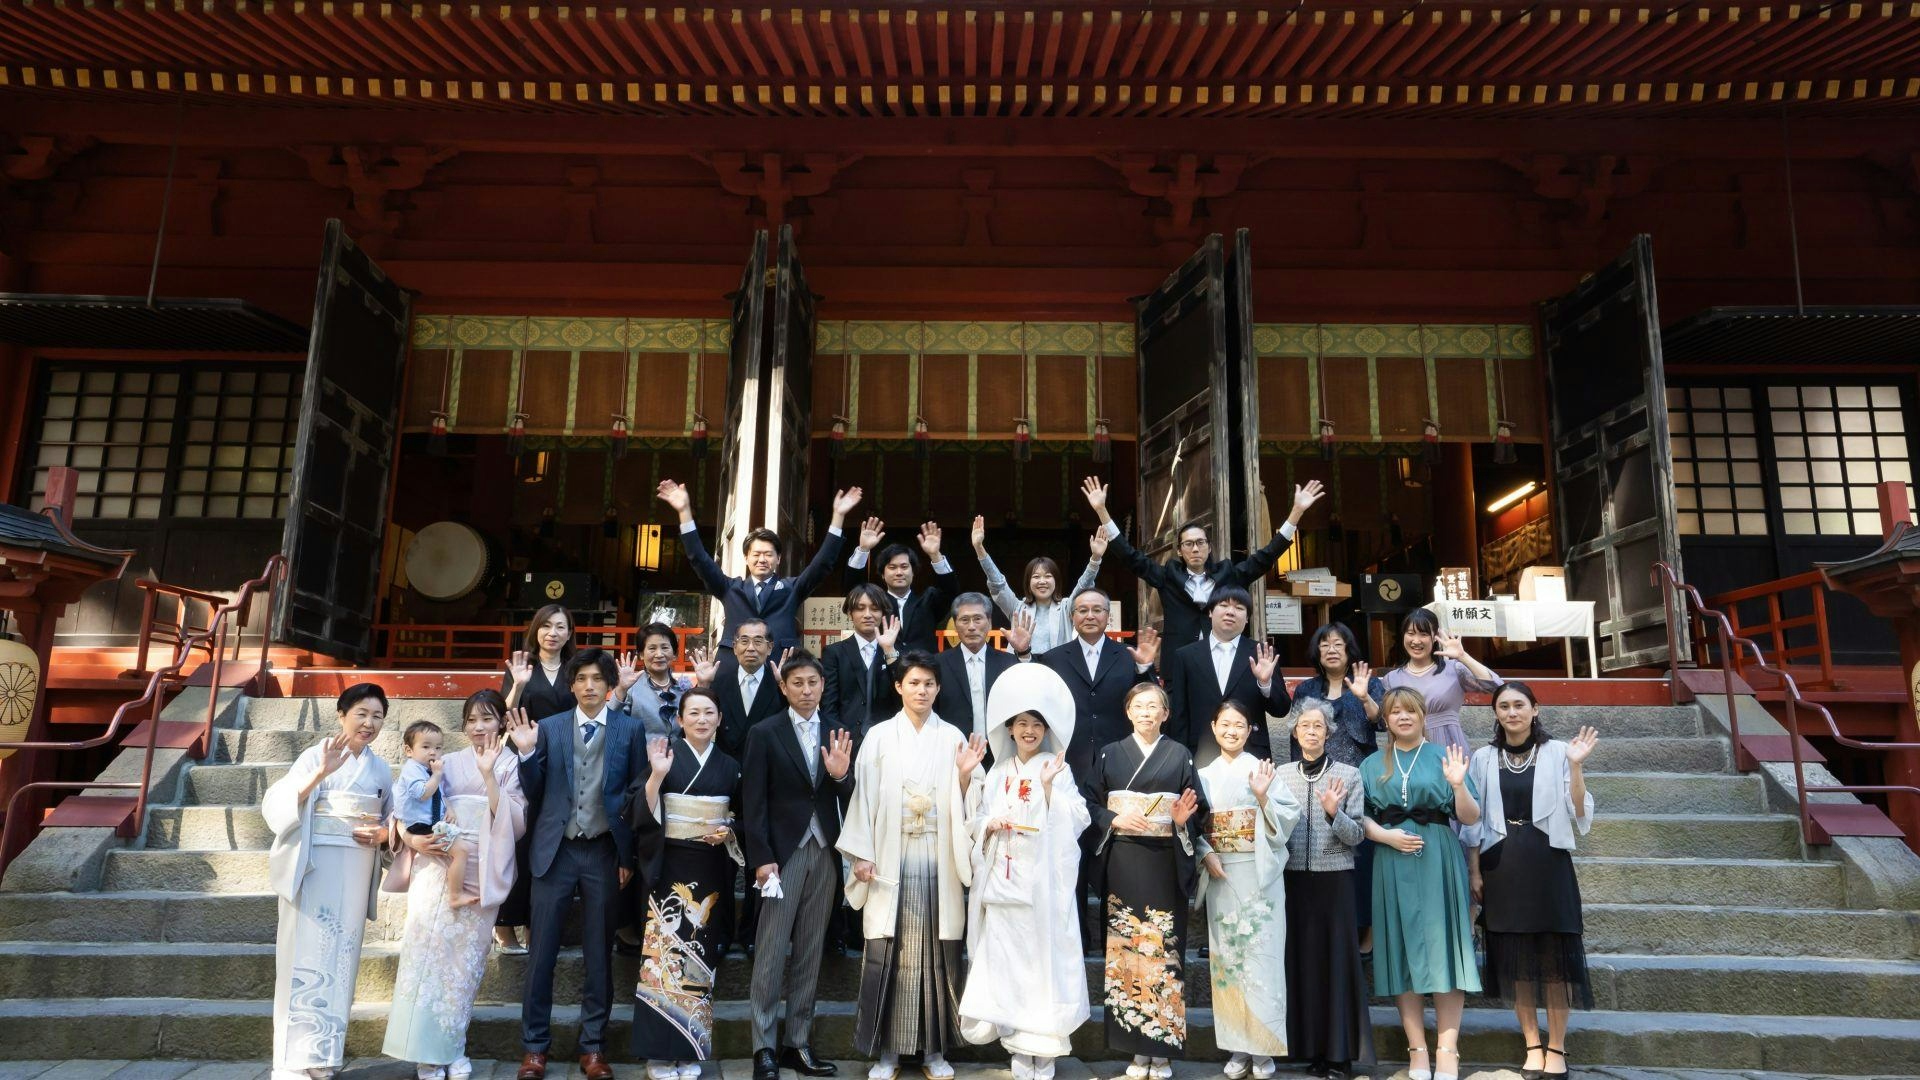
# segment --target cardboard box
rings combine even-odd
[[[1293,596],[1320,599],[1346,599],[1352,597],[1352,589],[1350,585],[1336,581],[1320,580],[1286,582],[1287,594]]]

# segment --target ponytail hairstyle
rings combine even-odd
[[[1386,692],[1380,706],[1380,715],[1383,720],[1397,710],[1412,711],[1423,723],[1428,712],[1424,696],[1421,692],[1410,687],[1396,687]],[[1382,774],[1383,781],[1393,775],[1392,745],[1389,743],[1388,751],[1382,754],[1387,768]]]
[[[1535,693],[1527,683],[1519,681],[1507,681],[1500,685],[1493,694],[1493,703],[1497,704],[1501,696],[1510,692],[1520,695],[1536,710],[1525,746],[1540,746],[1550,741],[1551,737],[1545,729],[1538,714],[1538,702]],[[1496,713],[1496,721],[1489,745],[1503,748],[1507,745],[1505,731],[1498,722]]]

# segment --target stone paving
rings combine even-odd
[[[71,1061],[0,1061],[0,1080],[266,1080],[269,1070],[257,1063],[214,1061],[75,1060]],[[1624,1068],[1574,1068],[1571,1080],[1866,1080],[1843,1074],[1807,1074],[1751,1071],[1659,1070]],[[350,1061],[335,1080],[414,1080],[414,1067],[382,1057]],[[1058,1080],[1113,1080],[1123,1074],[1121,1062],[1062,1059],[1057,1063]],[[740,1059],[708,1063],[702,1080],[751,1080],[751,1061]],[[518,1061],[475,1061],[473,1080],[514,1080]],[[997,1066],[956,1063],[956,1080],[1009,1080],[1011,1071]],[[1215,1064],[1178,1062],[1174,1080],[1206,1080],[1222,1076]],[[1518,1069],[1467,1067],[1461,1080],[1520,1080]],[[579,1080],[578,1071],[571,1062],[552,1061],[547,1080]],[[840,1062],[842,1080],[864,1080],[868,1062]],[[638,1065],[615,1063],[617,1075],[639,1080],[645,1075]],[[921,1074],[909,1065],[900,1071],[901,1080],[921,1080]],[[1404,1067],[1378,1080],[1407,1080]],[[1305,1078],[1306,1073],[1282,1069],[1277,1078]],[[1882,1075],[1875,1080],[1900,1080],[1904,1078]]]

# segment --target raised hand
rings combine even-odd
[[[642,677],[643,671],[638,654],[630,650],[619,654],[617,665],[617,680],[618,692],[623,698]]]
[[[858,486],[854,486],[836,492],[832,507],[834,516],[842,518],[853,510],[861,500],[864,491]]]
[[[657,485],[657,497],[678,513],[687,514],[691,509],[690,496],[685,486],[670,479],[664,479]]]
[[[1022,609],[1016,613],[1011,621],[1011,625],[1007,633],[1007,643],[1014,653],[1025,653],[1030,652],[1036,621],[1035,616],[1031,610]]]
[[[327,739],[319,764],[318,777],[324,778],[332,774],[353,758],[350,737],[342,733]]]
[[[985,519],[983,515],[976,515],[973,520],[970,533],[970,543],[977,553],[983,551],[986,533]]]
[[[1136,664],[1150,667],[1156,662],[1160,648],[1159,632],[1151,627],[1144,627],[1136,634],[1136,644],[1128,650]]]
[[[505,720],[506,734],[522,757],[535,752],[538,740],[538,729],[534,722],[530,720],[526,708],[516,708],[508,711]]]
[[[933,521],[927,521],[921,527],[919,533],[919,546],[930,563],[938,562],[941,557],[941,546],[942,530],[938,523]]]
[[[1198,799],[1196,793],[1191,789],[1186,789],[1174,803],[1171,810],[1174,825],[1176,829],[1184,828],[1198,808]]]
[[[828,775],[836,781],[843,780],[851,767],[853,742],[851,733],[842,728],[833,730],[830,734],[826,745],[821,747],[823,765]]]
[[[973,772],[983,760],[987,751],[987,744],[984,737],[976,733],[968,737],[967,742],[956,751],[956,764],[958,768],[960,783],[963,789],[967,786]]]
[[[1568,741],[1567,758],[1570,765],[1580,767],[1589,756],[1597,744],[1599,734],[1595,728],[1590,726],[1583,726],[1575,737]]]
[[[1270,686],[1278,664],[1278,653],[1269,643],[1262,641],[1256,644],[1254,655],[1249,658],[1249,664],[1258,686]]]
[[[1350,668],[1346,681],[1347,688],[1357,698],[1363,699],[1367,697],[1371,678],[1370,665],[1363,661],[1356,661]]]
[[[1308,480],[1305,484],[1295,486],[1292,506],[1293,516],[1304,514],[1311,506],[1325,495],[1324,487],[1319,480]]]
[[[1323,811],[1331,821],[1339,811],[1346,793],[1346,786],[1344,781],[1338,778],[1331,778],[1318,794],[1318,800]]]
[[[791,645],[783,650],[776,661],[770,661],[767,666],[777,682],[780,678],[780,674],[785,665],[791,658],[795,650]]]
[[[717,674],[719,664],[717,650],[710,647],[695,648],[689,652],[689,659],[697,683],[704,686],[711,686]]]
[[[1227,876],[1220,858],[1214,853],[1210,853],[1205,856],[1202,864],[1209,876],[1216,880],[1224,880]]]
[[[1264,803],[1276,775],[1276,768],[1271,761],[1262,760],[1255,767],[1249,777],[1249,788],[1257,801]]]
[[[473,741],[474,758],[483,778],[491,776],[494,767],[502,750],[498,735],[482,734]]]
[[[528,652],[524,650],[515,650],[505,665],[506,670],[512,680],[515,687],[523,687],[530,681],[532,674],[532,664]]]
[[[1460,637],[1448,634],[1443,631],[1437,631],[1434,635],[1434,648],[1441,655],[1452,660],[1464,662],[1467,656],[1463,641]]]
[[[890,615],[883,618],[882,622],[877,634],[876,639],[883,653],[892,653],[902,627],[901,618]]]
[[[1096,511],[1105,510],[1107,501],[1107,486],[1094,477],[1086,477],[1083,483],[1082,490],[1090,507]]]
[[[1064,755],[1056,754],[1042,765],[1041,780],[1043,787],[1050,788],[1053,781],[1067,769],[1067,763],[1064,759]]]
[[[1093,560],[1102,560],[1108,548],[1109,538],[1104,528],[1095,529],[1089,540],[1090,555]]]
[[[877,516],[869,516],[861,525],[858,541],[858,546],[861,550],[870,552],[880,544],[884,537],[885,525],[882,519]]]
[[[1463,750],[1457,745],[1449,745],[1443,763],[1443,772],[1449,784],[1457,788],[1465,782],[1468,769],[1469,759]]]
[[[647,741],[647,757],[654,774],[664,777],[672,768],[674,757],[669,740],[664,737],[652,737]]]

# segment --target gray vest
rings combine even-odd
[[[575,717],[574,725],[572,813],[565,834],[569,839],[597,837],[609,831],[604,798],[605,748],[609,740],[611,710],[603,710],[591,743],[583,739],[584,728]]]

